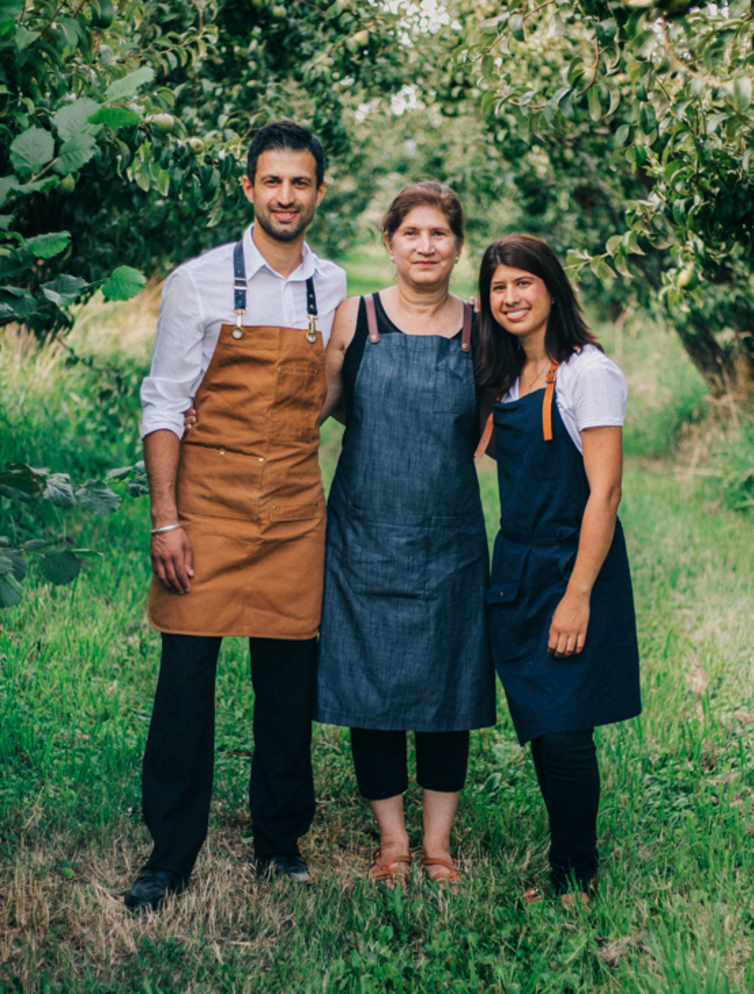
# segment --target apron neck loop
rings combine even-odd
[[[543,434],[544,441],[551,441],[553,437],[552,428],[552,404],[555,386],[555,375],[559,362],[552,360],[551,365],[546,377],[546,384],[543,402],[542,414]]]
[[[234,270],[234,309],[236,316],[236,326],[241,328],[242,322],[242,316],[246,309],[246,299],[247,285],[244,254],[242,240],[235,245],[233,254]]]
[[[374,294],[369,294],[363,298],[365,303],[368,327],[369,337],[370,342],[374,344],[378,343],[380,338],[379,333],[376,314],[374,298]]]
[[[464,353],[469,353],[471,348],[472,310],[468,303],[464,302],[463,307],[463,323],[461,348]]]

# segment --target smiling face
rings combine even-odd
[[[494,319],[507,331],[522,341],[526,339],[533,341],[540,337],[544,338],[553,302],[549,291],[545,283],[541,278],[523,270],[499,264],[494,273],[490,288],[490,308]]]
[[[391,238],[385,235],[385,244],[391,257],[395,263],[399,276],[415,284],[426,286],[448,281],[462,245],[458,243],[447,219],[441,210],[428,205],[420,205],[409,211]]]
[[[270,237],[278,241],[290,242],[301,236],[312,220],[325,191],[325,182],[317,188],[316,161],[311,152],[286,149],[269,149],[259,155],[253,182],[245,175],[242,180],[243,188],[248,200],[254,205],[255,220]]]

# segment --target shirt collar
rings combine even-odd
[[[271,273],[286,282],[293,281],[305,281],[321,271],[321,265],[318,257],[304,241],[302,251],[302,262],[287,278],[283,277],[272,268],[255,245],[252,235],[253,223],[244,231],[243,240],[244,257],[247,281],[252,279],[260,269],[265,268]]]

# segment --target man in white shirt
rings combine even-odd
[[[254,692],[254,744],[250,789],[257,872],[307,883],[310,877],[296,841],[309,829],[314,813],[310,744],[324,550],[324,498],[317,460],[318,416],[325,396],[324,349],[336,307],[345,296],[345,273],[334,264],[318,259],[305,243],[305,232],[325,191],[323,146],[306,128],[285,120],[262,128],[252,142],[243,188],[255,211],[255,222],[236,245],[226,244],[176,268],[164,287],[151,372],[142,386],[144,446],[152,513],[150,622],[162,632],[162,660],[143,768],[143,810],[155,848],[124,901],[135,912],[158,908],[167,895],[184,890],[207,831],[213,772],[215,670],[223,635],[249,636]],[[185,410],[197,408],[197,424],[182,442]]]

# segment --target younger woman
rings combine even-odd
[[[638,652],[631,582],[622,528],[616,516],[621,495],[622,432],[626,403],[626,384],[620,369],[606,357],[585,322],[571,286],[557,257],[545,243],[531,236],[510,235],[489,246],[480,271],[481,323],[477,383],[491,387],[497,397],[478,455],[484,451],[494,424],[501,507],[501,529],[496,539],[488,598],[494,657],[521,745],[530,740],[537,777],[549,815],[551,879],[564,905],[572,904],[574,891],[586,904],[597,870],[596,826],[600,787],[593,726],[629,719],[641,713]],[[535,887],[523,896],[528,901],[540,899]]]

